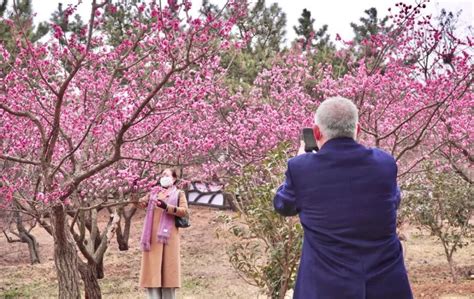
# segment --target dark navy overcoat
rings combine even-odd
[[[363,299],[367,298],[396,299],[413,298],[404,263],[401,244],[396,233],[396,223],[397,211],[400,201],[400,193],[397,183],[397,168],[394,158],[387,153],[376,148],[368,148],[349,138],[336,138],[325,143],[319,152],[299,155],[289,160],[284,184],[279,188],[274,199],[274,208],[281,214],[285,216],[299,215],[304,230],[303,249],[293,298],[302,299],[333,299],[346,298]]]

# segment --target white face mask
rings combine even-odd
[[[160,182],[161,186],[165,187],[166,188],[172,185],[173,185],[173,180],[172,178],[168,176],[165,176],[160,178]]]

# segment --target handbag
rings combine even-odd
[[[189,213],[187,213],[187,215],[183,217],[181,217],[175,216],[175,226],[178,228],[185,228],[190,227],[189,217]],[[179,199],[178,197],[177,207],[179,207]]]

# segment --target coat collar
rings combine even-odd
[[[345,137],[337,137],[339,138],[334,138],[329,140],[324,144],[320,150],[320,152],[332,151],[333,150],[342,149],[359,145],[353,138]]]

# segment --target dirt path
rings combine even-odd
[[[225,250],[227,241],[221,238],[216,238],[215,229],[216,225],[215,218],[222,213],[231,213],[202,208],[192,207],[192,228],[182,230],[182,264],[183,286],[178,293],[178,298],[217,298],[265,298],[258,294],[258,289],[245,283],[230,266]],[[40,246],[42,264],[31,266],[26,245],[18,243],[8,244],[4,236],[0,236],[0,298],[56,298],[56,279],[52,257],[52,240],[42,229],[36,228],[33,232],[38,239]],[[406,258],[411,282],[417,298],[474,298],[474,280],[463,279],[457,286],[450,282],[449,270],[441,246],[434,238],[414,230],[410,239],[406,244]],[[105,277],[101,282],[104,298],[145,298],[143,291],[137,287],[141,254],[138,244],[143,214],[138,214],[132,226],[132,237],[129,250],[121,253],[113,241],[105,259]],[[462,271],[474,273],[474,249],[472,245],[456,253],[455,258]]]

